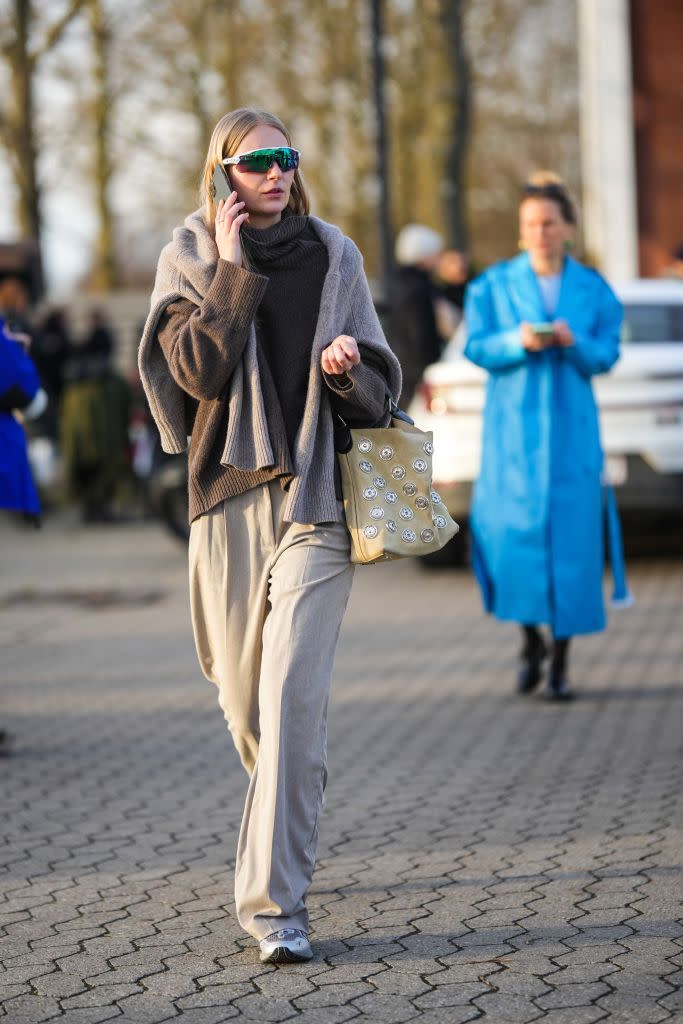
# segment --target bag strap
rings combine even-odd
[[[414,422],[410,416],[399,408],[385,382],[385,403],[380,419],[362,429],[374,429],[381,428],[385,420],[389,417],[389,426],[393,426],[393,420],[399,420],[414,427]],[[352,446],[351,429],[345,419],[337,410],[333,410],[333,422],[335,446],[335,450],[343,454],[349,451]]]
[[[403,410],[397,405],[393,399],[390,399],[389,406],[390,415],[392,419],[397,419],[410,425],[415,426],[414,420]]]

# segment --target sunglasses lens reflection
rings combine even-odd
[[[271,168],[275,161],[283,172],[297,169],[299,161],[299,155],[296,150],[289,148],[277,148],[257,151],[242,157],[239,162],[240,167],[244,170],[263,173]]]

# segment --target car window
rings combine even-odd
[[[683,342],[683,305],[671,304],[638,304],[624,303],[624,321],[622,329],[622,340],[626,343],[646,343]]]

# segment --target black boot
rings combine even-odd
[[[554,638],[552,657],[547,685],[545,692],[545,697],[550,700],[557,701],[567,701],[573,699],[574,695],[571,689],[567,673],[567,661],[570,638]]]
[[[521,652],[522,666],[518,672],[517,683],[517,689],[520,694],[526,694],[532,692],[538,685],[541,679],[542,669],[542,663],[547,653],[546,645],[540,632],[535,625],[523,625],[524,645]]]

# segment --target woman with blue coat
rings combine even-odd
[[[26,336],[14,334],[8,330],[0,316],[0,508],[23,513],[30,520],[37,523],[40,512],[40,503],[29,465],[26,437],[23,427],[16,417],[18,411],[27,419],[39,416],[47,406],[47,397],[41,386],[37,372],[25,349]]]
[[[474,570],[480,584],[486,609],[500,619],[520,622],[525,636],[517,690],[527,694],[538,686],[548,649],[538,625],[549,624],[553,640],[546,696],[563,701],[572,696],[567,677],[567,654],[571,635],[601,631],[606,624],[602,592],[603,528],[606,499],[601,480],[603,463],[597,411],[591,384],[592,375],[609,371],[618,358],[622,308],[600,274],[583,266],[566,253],[576,219],[573,204],[559,177],[541,171],[526,184],[520,205],[520,256],[492,267],[468,287],[465,312],[467,328],[466,357],[488,371],[480,477],[475,485],[471,515]],[[612,526],[618,531],[617,513],[611,498]]]

